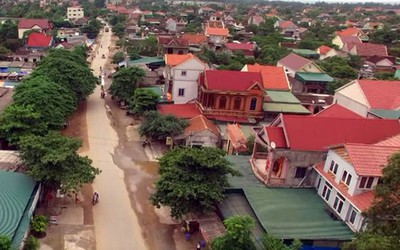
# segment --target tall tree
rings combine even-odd
[[[151,110],[155,110],[159,97],[155,92],[149,89],[145,88],[140,88],[135,91],[135,92],[133,96],[129,102],[128,109],[135,114],[141,115],[142,114],[146,111]]]
[[[225,151],[214,148],[205,147],[203,148],[178,148],[170,151],[161,158],[159,162],[160,165],[159,170],[160,178],[156,183],[156,191],[151,197],[152,204],[157,207],[164,206],[169,206],[171,209],[171,216],[175,218],[179,218],[189,213],[201,213],[212,210],[216,204],[222,201],[224,197],[223,192],[229,186],[227,174],[237,175],[241,175],[231,167],[231,163],[224,157]]]
[[[227,230],[227,231],[224,235],[217,238],[212,242],[212,250],[224,250],[228,249],[233,250],[252,250],[256,248],[252,240],[252,229],[254,228],[255,224],[254,220],[248,215],[243,217],[239,216],[234,216],[224,220],[224,224]]]
[[[20,147],[21,157],[28,169],[27,173],[37,181],[41,181],[53,188],[61,188],[66,191],[77,190],[84,184],[92,182],[96,175],[100,174],[100,170],[91,166],[92,161],[87,157],[79,156],[76,152],[82,144],[81,140],[74,138],[63,137],[59,132],[50,132],[44,136],[29,135],[20,140]]]
[[[3,250],[11,250],[12,248],[12,243],[11,239],[7,236],[3,235],[0,235],[0,249]]]
[[[121,68],[118,72],[113,75],[113,81],[110,87],[110,91],[112,95],[123,101],[127,102],[133,95],[136,89],[145,76],[145,71],[138,67],[134,66],[134,67]]]
[[[301,249],[303,244],[302,244],[300,240],[296,239],[292,242],[291,246],[288,246],[284,244],[282,240],[275,237],[271,235],[267,234],[265,234],[263,238],[263,242],[264,248],[266,250],[299,250]]]

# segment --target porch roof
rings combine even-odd
[[[398,110],[379,109],[371,109],[369,112],[383,119],[399,119],[400,117],[400,111]]]
[[[240,171],[244,177],[230,177],[229,181],[233,189],[242,189],[244,194],[247,198],[248,204],[254,212],[258,220],[266,231],[274,236],[282,239],[321,240],[349,240],[355,237],[353,233],[343,221],[334,221],[325,211],[326,206],[324,202],[318,195],[314,189],[310,189],[298,188],[294,189],[282,188],[270,188],[266,187],[257,180],[253,173],[249,162],[250,156],[227,156],[227,159],[233,163],[233,167]],[[230,205],[235,206],[235,204]]]
[[[274,103],[264,102],[263,106],[263,110],[266,112],[277,113],[282,113],[301,114],[310,114],[310,111],[300,104],[294,103]]]
[[[266,99],[270,100],[273,102],[293,103],[297,103],[300,104],[300,101],[289,91],[280,91],[268,90],[266,91],[265,91],[267,95],[266,94]]]
[[[333,82],[334,80],[333,78],[328,75],[324,73],[320,73],[304,72],[297,72],[295,78],[303,82],[309,82],[307,81],[316,82]]]

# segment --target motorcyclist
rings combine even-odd
[[[99,196],[99,194],[96,190],[93,194],[93,204],[96,204],[98,202]]]

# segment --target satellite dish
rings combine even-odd
[[[276,148],[276,143],[272,141],[270,144],[271,148],[274,149]]]

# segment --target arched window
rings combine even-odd
[[[241,98],[240,97],[236,97],[234,100],[234,107],[232,107],[236,110],[240,110],[241,104]]]
[[[219,109],[224,109],[226,108],[227,98],[224,96],[222,96],[219,101]]]
[[[210,97],[209,95],[208,104],[207,106],[211,108],[214,108],[214,96],[211,95]]]
[[[254,98],[254,96],[251,100],[250,106],[250,110],[253,111],[256,109],[257,103],[257,98]]]

